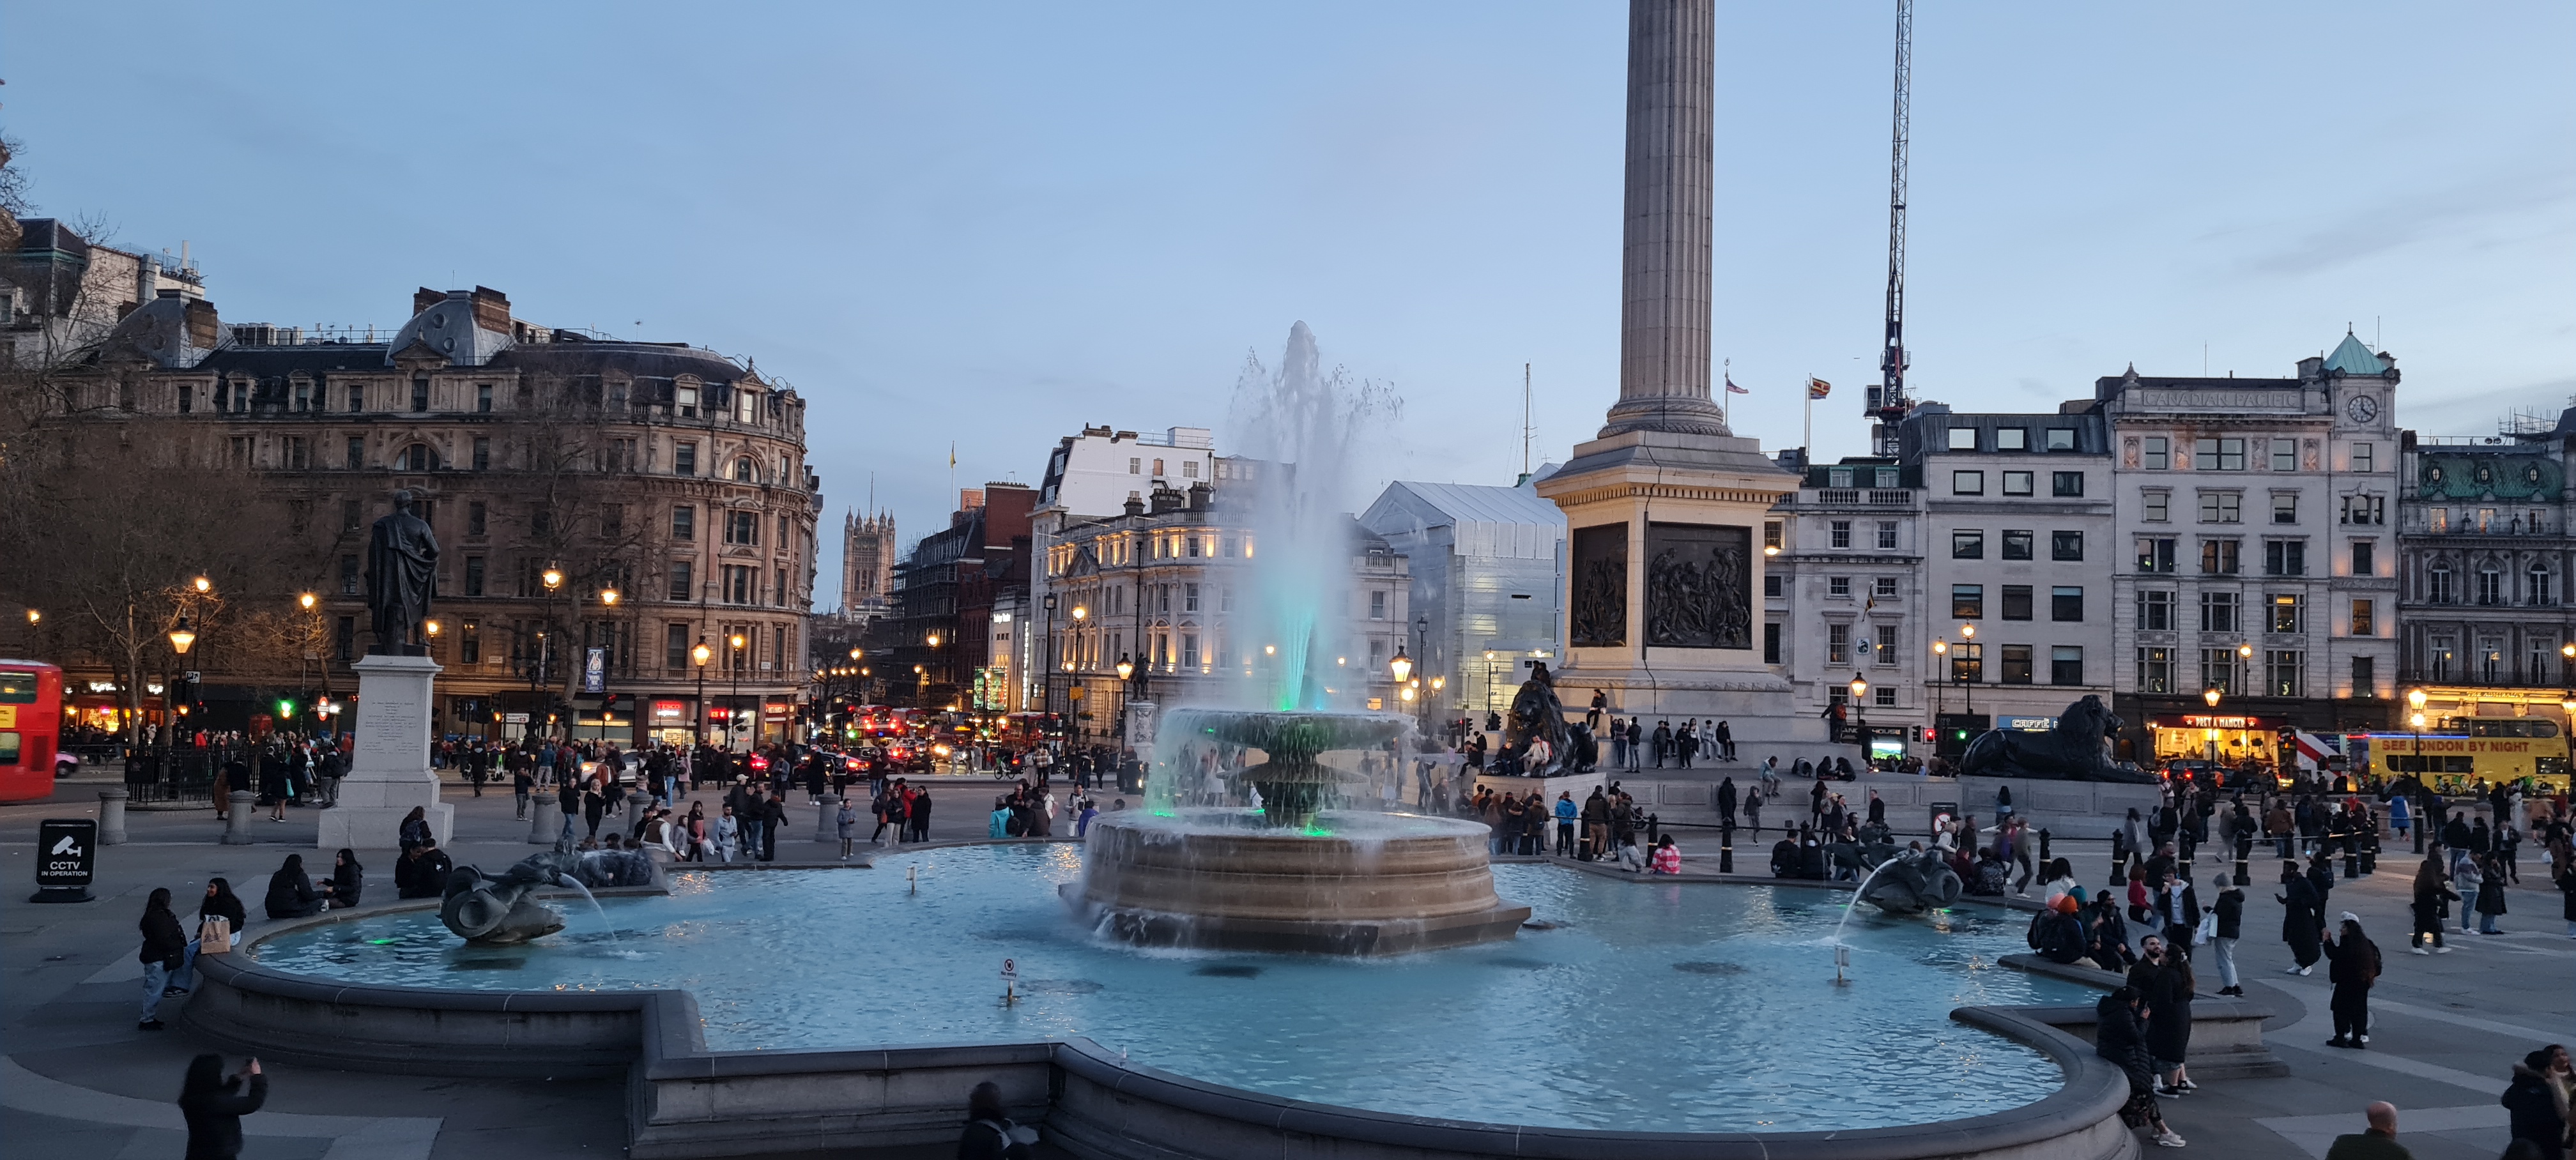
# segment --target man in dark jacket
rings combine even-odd
[[[1738,802],[1738,793],[1730,775],[1722,779],[1715,796],[1715,803],[1724,827],[1731,828],[1735,825]]]
[[[2124,985],[2097,1003],[2096,1053],[2120,1069],[2128,1082],[2130,1097],[2118,1112],[2126,1126],[2150,1128],[2157,1143],[2181,1148],[2185,1142],[2164,1123],[2154,1093],[2155,1076],[2147,1044],[2142,998],[2134,988]]]
[[[761,861],[775,861],[775,849],[779,832],[786,824],[786,811],[783,792],[769,795],[763,803],[765,820],[761,830]]]
[[[2564,1144],[2568,1131],[2566,1112],[2552,1091],[2553,1085],[2563,1087],[2569,1078],[2570,1058],[2564,1046],[2552,1045],[2529,1053],[2522,1061],[2514,1065],[2512,1083],[2499,1099],[2508,1112],[2512,1139],[2531,1142],[2539,1146],[2538,1154],[2548,1160],[2559,1160],[2566,1155]]]
[[[441,897],[454,862],[432,841],[407,852],[397,861],[395,872],[398,897],[404,899]]]

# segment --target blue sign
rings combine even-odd
[[[598,694],[604,692],[605,674],[605,647],[591,647],[587,649],[582,680],[583,693]]]

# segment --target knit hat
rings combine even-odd
[[[2058,912],[2068,914],[2076,913],[2080,908],[2079,903],[2070,895],[2059,895],[2051,907]]]

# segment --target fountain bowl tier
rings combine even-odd
[[[1138,945],[1345,955],[1389,955],[1512,938],[1532,911],[1497,897],[1488,858],[1486,826],[1461,820],[1402,814],[1326,811],[1303,830],[1280,829],[1250,810],[1189,809],[1164,812],[1122,811],[1097,816],[1089,830],[1082,878],[1061,888],[1066,899],[1106,934]]]

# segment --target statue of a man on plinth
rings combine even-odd
[[[373,523],[367,555],[366,593],[376,644],[371,652],[387,655],[426,655],[419,635],[431,608],[439,549],[430,525],[412,512],[413,493],[398,489],[393,496],[395,510]]]

